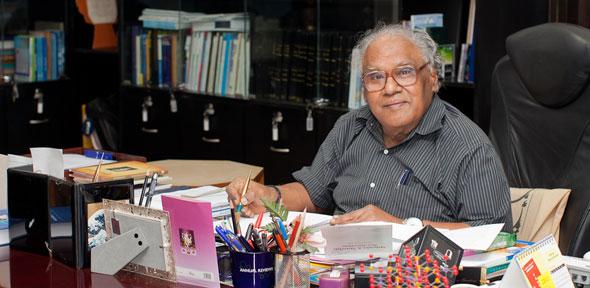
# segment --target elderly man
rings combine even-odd
[[[488,138],[478,127],[459,111],[436,96],[439,87],[438,70],[441,65],[436,44],[426,32],[406,29],[398,25],[383,25],[367,32],[355,47],[361,51],[364,91],[367,107],[347,113],[340,118],[321,146],[312,164],[294,173],[295,182],[279,186],[264,186],[256,183],[251,184],[241,203],[247,206],[242,211],[250,216],[263,210],[259,199],[264,198],[273,201],[281,199],[289,210],[301,210],[307,207],[308,211],[335,214],[333,224],[367,221],[387,221],[401,223],[405,220],[449,229],[493,223],[506,223],[504,230],[512,229],[509,189],[501,164]],[[236,206],[245,179],[236,179],[228,187],[228,199]]]

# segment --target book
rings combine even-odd
[[[410,24],[412,29],[421,29],[425,30],[426,28],[433,27],[443,27],[443,13],[433,13],[431,14],[416,14],[410,16]]]
[[[149,172],[156,172],[161,175],[167,174],[167,170],[161,167],[138,161],[124,161],[101,165],[98,177],[100,181],[122,179],[128,178],[137,179],[142,179]],[[75,182],[85,182],[92,181],[93,178],[97,169],[97,166],[91,166],[87,167],[77,168],[71,170]]]
[[[170,217],[171,227],[171,240],[176,267],[177,281],[185,283],[195,284],[201,287],[220,287],[216,252],[211,203],[185,198],[164,195],[162,198],[162,206],[164,211],[168,211]]]
[[[438,52],[441,57],[442,65],[440,73],[441,78],[446,81],[453,81],[455,78],[455,44],[443,44],[438,46]]]

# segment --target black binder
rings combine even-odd
[[[90,263],[90,249],[88,245],[88,217],[95,203],[99,205],[104,199],[133,201],[133,179],[82,184],[32,172],[32,166],[23,166],[7,170],[7,186],[10,246],[22,250],[39,254],[48,255],[68,265],[78,268],[88,267]]]

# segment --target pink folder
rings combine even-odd
[[[186,198],[164,195],[162,198],[162,205],[164,210],[169,212],[171,225],[171,238],[175,260],[177,277],[178,282],[194,284],[204,287],[220,287],[213,224],[211,205],[209,202],[204,202]]]

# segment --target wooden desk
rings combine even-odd
[[[182,160],[170,159],[148,162],[149,163],[164,168],[168,170],[168,174],[172,179],[172,186],[203,186],[208,185],[222,187],[228,185],[235,177],[246,177],[251,169],[252,173],[251,178],[255,181],[264,184],[264,173],[262,167],[250,165],[232,161],[222,160]]]
[[[106,287],[111,288],[134,287],[134,288],[141,287],[169,288],[176,287],[198,287],[193,285],[173,283],[128,272],[122,271],[113,276],[91,273],[89,269],[74,269],[48,257],[12,249],[7,246],[2,246],[0,249],[0,257],[9,253],[9,259],[0,262],[0,287],[12,287],[16,288],[25,287],[29,288],[36,287],[59,287],[67,288],[72,287],[76,288],[93,287],[97,288]],[[228,286],[222,285],[223,288],[231,288]]]

